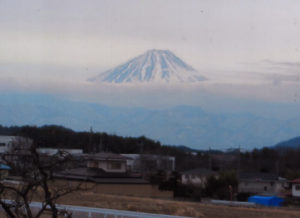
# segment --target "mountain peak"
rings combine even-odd
[[[89,81],[94,82],[126,83],[139,82],[162,82],[166,83],[173,82],[194,82],[206,80],[204,76],[198,74],[198,73],[194,68],[187,64],[179,58],[172,52],[168,50],[151,49],[140,55],[130,60],[129,61],[114,68],[89,79]]]

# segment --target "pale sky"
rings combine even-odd
[[[57,94],[65,94],[92,97],[99,102],[111,94],[118,95],[124,91],[119,88],[87,84],[86,79],[124,62],[150,49],[169,49],[210,80],[198,88],[183,86],[174,88],[191,92],[203,90],[216,94],[220,93],[240,97],[259,98],[264,100],[293,102],[300,101],[300,1],[296,0],[206,0],[146,0],[58,0],[45,1],[30,0],[24,1],[0,0],[0,90],[42,91]],[[125,87],[129,94],[135,91],[134,87]],[[153,89],[142,88],[148,95]]]

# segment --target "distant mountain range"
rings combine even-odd
[[[124,83],[147,82],[161,83],[182,82],[194,82],[206,80],[206,78],[198,73],[198,72],[175,55],[175,54],[168,50],[158,50],[154,49],[148,51],[141,55],[130,60],[129,61],[114,68],[89,79],[89,81],[94,82]]]
[[[168,145],[184,145],[195,149],[204,150],[210,147],[213,149],[220,149],[240,146],[247,149],[272,145],[287,138],[291,138],[299,135],[300,123],[300,117],[287,120],[279,120],[271,118],[260,117],[249,113],[229,114],[230,113],[217,114],[207,112],[198,107],[188,106],[179,106],[162,110],[155,110],[140,108],[111,107],[105,105],[90,103],[72,101],[51,96],[45,95],[5,94],[0,94],[0,124],[8,126],[15,125],[38,125],[53,124],[62,125],[77,130],[89,130],[91,126],[96,131],[100,131],[123,136],[139,136],[144,135]]]
[[[280,142],[274,146],[272,147],[279,149],[294,148],[300,148],[300,136],[298,137],[297,137],[284,141]]]

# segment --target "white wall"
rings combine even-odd
[[[300,184],[292,184],[292,196],[296,197],[300,197]]]
[[[206,180],[206,177],[204,176],[191,175],[187,174],[183,174],[181,180],[182,184],[187,184],[200,185],[204,185]]]

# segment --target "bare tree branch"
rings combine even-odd
[[[66,182],[58,185],[54,179],[53,174],[63,168],[68,167],[73,160],[71,155],[64,151],[60,151],[53,155],[45,155],[38,152],[35,145],[32,144],[27,141],[21,141],[21,140],[14,143],[10,150],[1,156],[2,162],[11,167],[12,173],[19,178],[20,185],[12,184],[7,184],[3,181],[0,181],[0,205],[6,213],[8,217],[17,218],[22,217],[39,218],[49,207],[53,218],[58,217],[59,213],[63,213],[66,217],[72,217],[72,214],[65,211],[59,211],[56,206],[56,202],[59,198],[78,190],[82,190],[81,183],[75,185],[71,185]],[[39,197],[42,205],[37,212],[33,213],[30,203],[31,203],[32,199]],[[13,203],[9,203],[2,199],[11,199]]]

